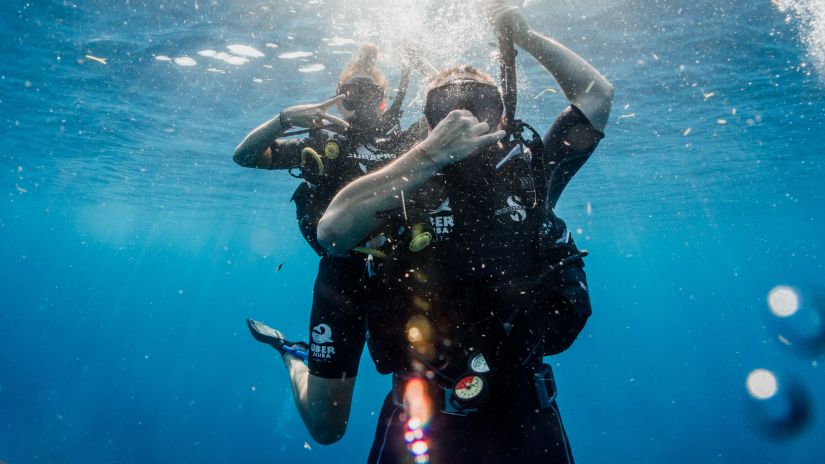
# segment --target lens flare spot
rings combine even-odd
[[[430,400],[427,393],[427,385],[423,379],[415,378],[408,381],[405,389],[404,398],[404,408],[410,419],[407,424],[407,428],[414,433],[428,423],[431,416],[431,407]]]
[[[747,376],[746,385],[749,394],[753,397],[760,400],[767,400],[774,396],[778,390],[778,382],[776,376],[772,372],[765,369],[756,369]]]
[[[419,309],[423,311],[429,311],[431,307],[431,305],[426,299],[417,295],[412,298],[413,303],[417,309]]]
[[[410,448],[411,452],[415,455],[418,456],[422,455],[428,452],[429,448],[426,442],[427,441],[420,440],[413,442]]]
[[[408,427],[412,430],[420,429],[421,425],[421,420],[416,417],[412,417],[408,423]]]
[[[789,317],[795,314],[799,308],[799,297],[796,291],[792,288],[785,286],[777,286],[770,291],[768,297],[768,304],[770,309],[773,314],[779,317]]]
[[[416,343],[421,341],[423,337],[419,328],[414,326],[408,329],[408,333],[407,333],[409,341],[412,343]]]

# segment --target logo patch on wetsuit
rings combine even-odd
[[[314,360],[319,361],[323,361],[330,360],[336,352],[333,346],[321,346],[333,343],[332,334],[332,330],[329,325],[323,323],[316,326],[312,329],[311,337],[313,342],[310,347],[311,354]]]
[[[454,224],[454,219],[451,208],[449,204],[449,198],[447,198],[434,210],[429,210],[429,218],[431,226],[435,234],[435,241],[440,241],[448,239]]]
[[[332,331],[330,327],[326,324],[321,323],[312,329],[312,338],[314,343],[321,344],[332,343]]]
[[[527,216],[527,210],[521,203],[521,197],[514,195],[507,197],[507,202],[508,206],[503,208],[498,209],[494,212],[496,216],[506,214],[510,215],[511,220],[518,222],[525,220]]]
[[[349,153],[347,157],[365,161],[377,162],[384,161],[393,159],[397,158],[395,154],[378,151],[373,152],[361,145],[356,150],[354,153]]]

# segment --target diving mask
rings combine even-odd
[[[345,95],[344,99],[340,102],[346,110],[353,111],[357,111],[368,108],[371,109],[377,108],[384,98],[384,88],[368,78],[354,78],[343,84],[339,85],[337,93]]]
[[[488,123],[491,129],[498,126],[503,113],[504,107],[501,95],[498,88],[494,85],[489,84],[470,79],[456,79],[438,87],[434,88],[427,92],[424,110],[425,116],[430,127],[434,127],[453,110],[462,109],[470,111],[479,121]]]

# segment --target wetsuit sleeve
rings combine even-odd
[[[399,156],[412,148],[416,144],[426,138],[428,129],[423,117],[405,129],[395,131],[388,135],[388,143],[383,147],[389,152]]]
[[[308,143],[307,139],[278,139],[270,147],[272,154],[272,163],[270,169],[276,170],[287,169],[296,166],[300,164],[300,154],[303,147]]]
[[[369,294],[365,287],[364,262],[362,258],[354,257],[322,257],[314,288],[312,309],[310,319],[310,346],[307,363],[311,374],[326,378],[345,378],[354,377],[357,373],[361,356],[366,340],[366,312]]]
[[[547,204],[550,209],[554,208],[562,192],[572,178],[590,157],[604,134],[593,127],[582,112],[574,106],[570,105],[559,115],[543,139],[544,145],[544,161],[548,185]]]

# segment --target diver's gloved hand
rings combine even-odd
[[[349,123],[339,117],[329,114],[329,110],[346,97],[342,94],[321,103],[292,106],[281,111],[280,116],[281,122],[288,128],[292,126],[296,126],[308,128],[323,127],[325,120],[341,126],[345,128],[349,128]]]
[[[250,319],[247,319],[247,324],[252,335],[258,341],[269,345],[276,349],[281,355],[290,354],[306,361],[308,347],[307,343],[300,342],[293,342],[287,341],[282,333],[276,329],[272,328],[261,322]]]
[[[529,25],[520,8],[515,2],[502,0],[494,0],[488,8],[488,19],[495,29],[498,35],[511,38],[515,43],[519,43],[527,38],[531,30]]]

